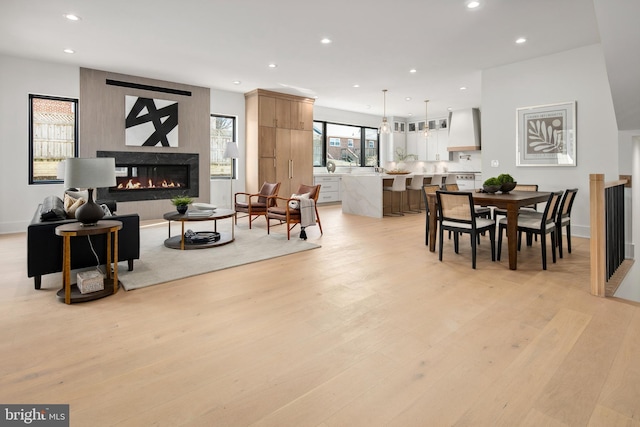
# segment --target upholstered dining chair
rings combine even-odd
[[[512,191],[538,191],[538,184],[517,184]],[[520,212],[523,213],[533,212],[537,212],[537,205],[533,205],[520,208]],[[507,214],[507,210],[499,208],[495,208],[493,212],[494,219],[497,219],[497,215],[506,216]]]
[[[553,263],[556,263],[556,236],[557,232],[556,219],[556,215],[563,191],[550,193],[549,198],[541,215],[531,214],[522,214],[518,216],[518,222],[517,226],[518,232],[518,251],[521,247],[522,233],[526,233],[527,236],[534,235],[540,235],[540,242],[541,246],[543,270],[547,270],[547,260],[546,235],[551,233],[551,239],[552,257]],[[507,218],[504,218],[499,221],[498,242],[498,260],[500,260],[501,252],[503,230],[508,226]],[[529,245],[531,241],[528,237],[527,241]]]
[[[474,208],[475,215],[479,217],[490,218],[491,216],[491,209],[487,207],[483,206],[475,205]],[[460,191],[457,183],[445,183],[444,186],[445,191]]]
[[[423,185],[423,196],[425,207],[426,212],[425,219],[426,217],[425,232],[425,246],[429,244],[430,219],[430,215],[437,215],[437,208],[435,212],[430,212],[428,201],[428,194],[435,194],[437,190],[440,190],[440,185],[434,184]]]
[[[264,182],[261,187],[259,193],[252,194],[243,192],[235,193],[234,200],[234,207],[237,214],[239,212],[248,214],[241,217],[249,217],[249,228],[252,229],[252,222],[260,216],[265,216],[267,212],[267,207],[275,206],[276,201],[277,200],[269,197],[277,196],[281,184],[280,182],[272,183]],[[237,224],[238,215],[236,214],[235,223]]]
[[[302,224],[303,219],[300,208],[292,207],[291,202],[299,199],[295,198],[286,198],[278,196],[270,196],[268,199],[283,203],[281,205],[277,203],[272,203],[272,206],[268,207],[266,215],[268,235],[270,234],[271,220],[277,220],[281,224],[286,224],[287,228],[287,237],[290,241],[291,230],[298,224]],[[304,195],[308,194],[308,198],[314,201],[315,222],[317,223],[321,234],[323,234],[320,218],[317,207],[317,202],[319,195],[321,185],[310,186],[301,184],[295,194],[298,195]]]
[[[453,232],[455,253],[459,253],[459,236],[463,233],[469,233],[472,251],[472,268],[476,269],[476,250],[478,238],[480,233],[487,231],[490,237],[492,261],[496,260],[495,247],[495,230],[496,224],[493,219],[483,218],[476,217],[474,210],[473,195],[469,192],[458,192],[436,191],[439,217],[439,260],[442,261],[443,255],[443,232],[446,230]]]
[[[574,188],[575,189],[567,189],[564,193],[562,200],[559,206],[556,220],[558,251],[559,249],[559,257],[563,259],[562,238],[562,227],[566,227],[567,249],[568,253],[571,253],[571,214],[572,206],[576,196],[578,189]]]

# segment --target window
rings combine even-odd
[[[314,121],[313,134],[313,166],[325,166],[327,160],[331,160],[338,166],[378,166],[379,158],[379,149],[378,130],[374,128]]]
[[[212,114],[210,118],[210,176],[213,178],[236,176],[235,163],[229,158],[224,158],[225,149],[228,142],[236,141],[236,117],[232,116],[214,115]],[[232,162],[234,167],[232,172]]]
[[[29,94],[29,101],[29,180],[29,184],[50,183],[59,183],[64,179],[59,174],[58,169],[61,161],[70,157],[76,157],[78,151],[77,116],[78,99],[45,96]]]

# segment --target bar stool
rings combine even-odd
[[[417,212],[415,211],[410,211],[416,213],[421,213],[421,206],[422,198],[421,194],[423,189],[424,183],[424,175],[420,174],[417,174],[412,176],[410,183],[406,186],[407,194],[407,203],[409,207],[411,206],[410,197],[411,191],[418,191],[420,196],[418,203],[418,208]]]
[[[439,185],[437,186],[442,187],[444,179],[445,179],[444,175],[440,174],[434,174],[432,176],[430,184],[435,185]]]
[[[391,211],[387,216],[404,216],[403,209],[403,194],[406,193],[406,175],[398,175],[394,177],[393,182],[391,187],[387,186],[383,187],[383,191],[391,192],[391,210],[393,209],[393,193],[396,192],[400,193],[400,211],[396,212]]]

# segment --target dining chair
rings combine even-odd
[[[411,204],[410,201],[410,196],[411,192],[419,191],[418,195],[422,191],[424,184],[424,174],[416,174],[412,176],[412,177],[409,183],[406,187],[407,193],[407,204],[410,208]],[[418,211],[409,211],[414,212],[421,213],[421,207],[422,197],[419,197],[418,202]]]
[[[476,216],[480,217],[491,218],[491,210],[490,208],[478,205],[474,205],[474,211]],[[445,183],[444,186],[445,191],[460,191],[457,183]]]
[[[383,191],[390,192],[391,194],[391,212],[387,216],[404,216],[403,207],[404,198],[403,196],[407,191],[406,181],[407,177],[404,175],[396,175],[393,179],[392,186],[387,186],[383,187]],[[400,201],[399,206],[399,211],[393,213],[393,193],[399,193],[399,197]]]
[[[492,261],[496,260],[495,247],[495,230],[496,224],[493,219],[477,217],[474,212],[473,195],[469,192],[458,192],[436,191],[440,227],[439,234],[439,260],[442,261],[443,255],[443,233],[445,229],[454,233],[454,247],[455,253],[459,253],[459,236],[462,232],[470,234],[470,239],[472,251],[472,268],[476,269],[476,250],[478,237],[481,232],[488,231],[490,236]]]
[[[557,244],[559,252],[559,257],[563,259],[562,238],[562,227],[566,227],[567,247],[568,253],[571,253],[571,215],[572,206],[575,199],[578,189],[574,188],[575,189],[567,189],[564,194],[558,210],[556,222],[557,234]]]
[[[546,234],[551,234],[551,239],[552,257],[553,263],[556,263],[556,235],[557,231],[556,222],[556,216],[560,200],[562,196],[563,191],[550,193],[549,197],[544,210],[541,215],[530,214],[532,215],[523,214],[519,215],[517,224],[518,234],[518,251],[521,247],[521,241],[523,231],[527,236],[536,235],[540,235],[543,271],[547,269],[546,238]],[[501,254],[502,240],[503,230],[507,228],[508,223],[506,218],[499,220],[498,241],[498,260],[500,260]],[[527,244],[531,245],[531,241],[528,237]]]
[[[426,212],[425,219],[426,217],[425,234],[425,245],[429,245],[430,217],[431,214],[437,215],[437,211],[432,213],[430,210],[428,200],[428,194],[435,194],[438,189],[439,191],[440,186],[436,184],[427,184],[423,186],[423,196],[425,207]]]
[[[276,199],[268,197],[278,195],[281,182],[273,183],[264,182],[261,187],[258,193],[252,194],[244,192],[237,192],[234,196],[234,208],[236,212],[247,213],[241,217],[249,216],[249,228],[252,229],[252,222],[260,216],[266,216],[268,206],[269,207],[275,206]],[[236,214],[234,222],[237,226],[237,222],[238,216]]]
[[[533,191],[538,192],[538,184],[517,184],[512,191]],[[527,206],[520,208],[520,213],[531,212],[537,212],[537,204],[532,204],[534,205]],[[496,220],[498,215],[505,216],[507,215],[507,210],[499,208],[494,208],[493,215]]]

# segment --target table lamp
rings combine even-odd
[[[75,211],[75,218],[85,226],[95,225],[104,215],[102,208],[93,201],[93,188],[112,187],[116,185],[115,166],[115,158],[68,158],[65,162],[65,177],[64,182],[66,188],[86,188],[88,191],[88,201],[82,205]]]

